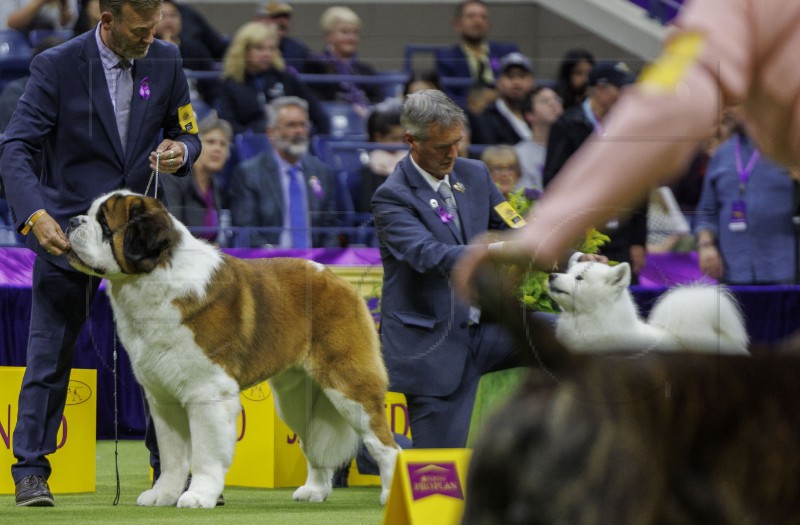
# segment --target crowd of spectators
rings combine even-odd
[[[491,39],[490,6],[483,0],[467,0],[457,3],[452,22],[453,45],[435,49],[432,68],[403,71],[405,83],[360,58],[362,20],[356,10],[339,4],[325,9],[318,20],[324,47],[316,51],[291,34],[294,9],[289,3],[274,1],[259,3],[250,21],[245,21],[233,35],[222,35],[197,9],[188,3],[165,0],[156,37],[177,45],[183,58],[200,127],[225,146],[225,162],[208,173],[199,160],[196,169],[203,177],[170,187],[175,208],[193,202],[215,212],[201,213],[196,210],[190,223],[198,227],[198,235],[232,244],[256,244],[201,231],[220,226],[219,213],[228,216],[237,203],[230,199],[233,176],[247,158],[259,154],[274,154],[265,110],[272,100],[296,96],[307,104],[309,152],[327,169],[332,219],[325,223],[335,227],[353,227],[370,214],[370,197],[408,150],[397,118],[405,96],[421,89],[441,89],[465,110],[468,120],[460,150],[462,156],[494,162],[501,157],[515,168],[495,167],[503,193],[520,188],[544,189],[568,159],[593,132],[602,133],[602,122],[633,73],[626,70],[624,83],[617,78],[599,78],[612,62],[596,58],[591,50],[576,47],[565,50],[553,79],[536,79],[534,60],[520,52],[517,43]],[[74,35],[95,28],[100,17],[99,0],[66,0],[58,2],[36,0],[27,2],[4,2],[0,14],[1,24],[25,34],[44,27],[59,32],[41,45],[53,45],[71,29]],[[631,261],[638,270],[645,262],[647,209],[645,202],[636,210],[605,228],[613,241],[606,247],[613,260]],[[665,192],[670,191],[692,226],[708,162],[717,144],[699,150],[686,175],[667,190],[652,193],[659,206]],[[8,83],[0,94],[0,130],[11,116],[25,79]],[[340,158],[328,142],[340,139],[360,144],[385,143],[388,147],[365,146],[358,154]],[[339,244],[358,242],[346,235],[338,235]],[[259,144],[256,151],[244,153],[241,146]],[[658,250],[673,249],[674,243],[658,243]],[[231,128],[228,138],[215,137]],[[626,227],[633,224],[633,240]],[[654,235],[669,239],[670,232]],[[7,233],[5,243],[15,238]],[[260,240],[258,235],[241,237]]]

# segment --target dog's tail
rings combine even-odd
[[[480,307],[485,317],[497,320],[509,330],[525,350],[520,357],[521,362],[529,366],[543,367],[551,371],[571,369],[573,365],[573,356],[556,338],[554,324],[544,317],[523,307],[517,298],[514,279],[509,278],[508,266],[493,263],[484,263],[476,273],[474,283]]]
[[[749,339],[741,310],[737,301],[727,288],[721,286],[691,285],[672,288],[662,296],[653,308],[647,321],[652,325],[658,326],[677,338],[684,349],[698,351],[748,354]]]

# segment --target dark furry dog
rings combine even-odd
[[[753,356],[683,354],[648,354],[641,358],[570,354],[554,340],[551,327],[523,315],[495,279],[480,286],[483,308],[498,311],[516,334],[529,342],[537,363],[526,383],[485,428],[476,446],[470,468],[464,525],[570,524],[755,524],[800,523],[800,357],[756,352]]]

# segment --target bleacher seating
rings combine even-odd
[[[51,36],[59,37],[65,41],[70,39],[75,35],[72,29],[34,29],[29,32],[28,36],[28,40],[31,46],[35,47],[43,40]]]
[[[353,140],[357,141],[366,139],[366,116],[360,114],[350,103],[323,101],[322,104],[325,111],[329,117],[331,125],[331,130],[330,137],[335,140]]]
[[[11,29],[4,29],[0,31],[0,57],[24,57],[30,59],[32,53],[32,49],[27,38],[22,32]]]

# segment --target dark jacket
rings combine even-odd
[[[498,110],[496,102],[489,105],[477,116],[475,125],[472,129],[472,142],[476,144],[503,144],[514,145],[521,141],[522,139],[513,126],[503,114]]]
[[[546,187],[554,178],[567,161],[594,131],[594,126],[584,113],[583,106],[579,104],[568,109],[551,127],[547,148],[547,152],[543,174],[543,183]],[[621,262],[630,262],[630,246],[635,245],[645,246],[647,234],[647,201],[637,207],[630,209],[626,219],[619,220],[616,228],[600,228],[601,231],[609,236],[612,240],[601,248],[601,252],[611,260]],[[591,177],[591,172],[586,174]]]
[[[219,116],[232,124],[235,133],[241,133],[248,130],[258,133],[264,133],[266,129],[265,105],[272,99],[282,96],[297,96],[309,102],[309,117],[317,134],[328,134],[330,130],[329,118],[316,97],[308,87],[294,76],[288,73],[276,70],[271,70],[259,76],[246,75],[244,83],[228,78],[223,81],[219,103]]]

